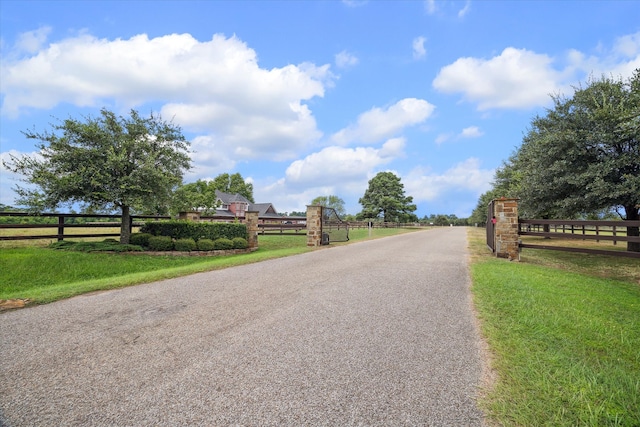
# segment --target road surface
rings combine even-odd
[[[300,255],[90,295],[0,314],[0,424],[8,426],[467,426],[483,426],[483,415],[475,404],[482,373],[480,343],[471,308],[465,230],[454,226],[317,250]]]

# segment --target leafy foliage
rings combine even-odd
[[[219,238],[215,240],[214,241],[214,249],[217,250],[227,250],[232,249],[234,248],[234,244],[232,240],[231,239],[223,238]]]
[[[191,238],[197,241],[203,238],[214,240],[223,237],[231,239],[235,237],[248,238],[248,233],[246,224],[234,223],[206,222],[196,222],[188,221],[173,220],[169,221],[147,221],[141,228],[141,232],[151,234],[155,236],[168,236],[174,239]]]
[[[153,236],[149,238],[149,249],[152,251],[171,251],[174,247],[174,243],[171,237],[165,236]]]
[[[128,244],[122,244],[115,240],[111,239],[106,239],[101,242],[87,242],[83,241],[79,242],[65,241],[55,242],[49,245],[49,248],[54,249],[75,251],[84,252],[122,252],[143,251],[142,247],[138,245]]]
[[[149,240],[152,235],[148,233],[133,233],[130,239],[130,243],[134,245],[138,245],[142,247],[148,247],[149,245]]]
[[[568,218],[606,215],[611,210],[625,211],[619,215],[626,220],[640,220],[640,69],[636,69],[632,77],[627,80],[604,77],[590,80],[586,87],[578,87],[571,98],[553,96],[554,106],[543,116],[535,117],[518,150],[497,170],[492,193],[495,197],[517,197],[521,199],[520,211],[523,216],[546,218]],[[640,243],[628,242],[628,250],[640,251]],[[629,236],[638,236],[638,227],[628,227]]]
[[[235,249],[246,249],[248,246],[248,241],[244,238],[240,237],[236,237],[232,239],[233,247]]]
[[[362,198],[359,199],[359,203],[363,206],[363,210],[358,216],[363,219],[370,218],[378,218],[382,213],[382,217],[385,222],[406,222],[417,221],[417,217],[413,213],[417,208],[413,201],[413,197],[404,195],[404,187],[399,177],[391,172],[381,172],[369,181],[369,186]]]
[[[34,130],[23,132],[27,138],[40,141],[37,155],[20,157],[12,156],[2,164],[11,171],[23,175],[30,186],[17,187],[18,204],[29,206],[36,211],[55,208],[62,203],[81,203],[92,209],[120,209],[122,213],[121,243],[129,243],[129,212],[133,209],[146,213],[165,213],[174,187],[181,183],[183,173],[191,167],[188,151],[189,144],[185,139],[179,127],[152,114],[147,118],[142,118],[136,110],[131,110],[129,118],[119,117],[106,109],[102,109],[99,118],[85,117],[83,121],[70,118],[52,126],[52,130],[40,132]]]
[[[346,213],[344,200],[337,196],[333,195],[327,196],[318,196],[312,200],[311,205],[321,206],[330,208],[334,209],[338,216],[342,218]]]
[[[201,251],[212,251],[214,248],[214,242],[210,239],[208,239],[204,238],[206,239],[201,239],[196,242],[197,246],[197,249]]]
[[[182,251],[186,252],[193,251],[197,249],[197,246],[195,240],[191,238],[185,238],[181,239],[177,239],[174,243],[174,249],[177,251]]]

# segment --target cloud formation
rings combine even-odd
[[[150,39],[145,33],[126,39],[106,40],[83,34],[42,47],[48,30],[42,29],[21,35],[19,47],[28,54],[16,59],[3,61],[1,70],[3,102],[2,114],[15,118],[28,109],[49,109],[61,103],[94,107],[115,103],[125,110],[151,102],[162,102],[161,115],[173,118],[186,129],[201,132],[217,142],[217,148],[238,159],[261,158],[280,160],[293,158],[295,151],[314,142],[321,136],[312,113],[305,102],[315,97],[322,97],[334,78],[328,65],[317,66],[310,63],[267,69],[259,67],[256,52],[238,38],[215,34],[210,41],[200,42],[189,34],[172,34]]]
[[[340,130],[331,137],[331,140],[337,144],[344,145],[354,142],[358,142],[371,143],[381,141],[400,133],[404,128],[422,123],[433,114],[435,106],[424,100],[413,98],[405,98],[392,105],[386,109],[376,107],[359,115],[357,122],[344,129]]]
[[[426,37],[420,36],[414,39],[412,43],[413,53],[413,58],[417,60],[418,59],[423,59],[426,55],[426,50],[424,45],[426,41]]]

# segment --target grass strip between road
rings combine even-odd
[[[268,235],[259,237],[259,249],[251,253],[219,257],[138,255],[97,252],[90,253],[49,249],[44,247],[27,247],[20,245],[14,248],[3,248],[0,252],[0,300],[10,300],[14,299],[27,300],[31,303],[47,303],[94,291],[113,289],[225,268],[303,253],[314,249],[306,246],[306,236],[288,236]],[[399,234],[408,231],[407,229],[372,229],[371,237],[366,229],[350,230],[350,242]]]
[[[484,231],[470,230],[472,290],[483,334],[489,346],[496,379],[483,398],[481,404],[493,421],[500,425],[517,426],[640,426],[640,300],[640,288],[636,280],[640,266],[630,264],[628,259],[621,259],[620,268],[616,269],[617,258],[609,257],[606,262],[611,270],[617,270],[619,280],[602,277],[601,257],[583,254],[565,254],[549,266],[545,261],[551,251],[523,252],[524,262],[514,262],[493,258],[484,244]]]

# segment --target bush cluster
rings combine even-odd
[[[175,240],[189,238],[198,241],[202,239],[210,239],[214,241],[220,238],[232,239],[236,237],[247,239],[248,235],[246,224],[213,222],[196,222],[180,220],[172,220],[168,221],[147,221],[141,228],[141,233],[147,233],[156,236],[168,236]]]
[[[146,233],[133,233],[131,237],[130,241],[139,247],[147,248],[152,251],[170,251],[174,250],[179,251],[208,251],[217,250],[246,249],[248,246],[248,240],[242,237],[235,237],[232,239],[222,237],[214,240],[207,238],[198,239],[197,241],[192,238],[181,238],[175,240],[168,236],[156,236]]]

